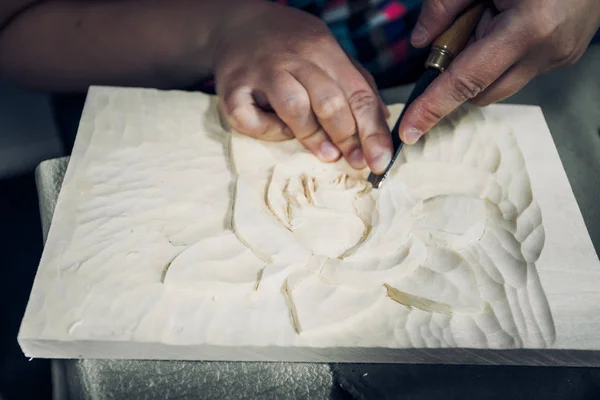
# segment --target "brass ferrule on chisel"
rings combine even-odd
[[[455,57],[460,53],[467,43],[473,32],[477,23],[480,19],[485,7],[485,2],[481,1],[475,3],[461,14],[455,21],[450,28],[437,38],[432,45],[430,52],[425,64],[426,68],[434,68],[442,72],[447,68]]]
[[[433,68],[438,70],[442,72],[449,66],[454,56],[448,51],[443,48],[439,47],[432,47],[427,59],[426,58],[425,67],[428,68]]]

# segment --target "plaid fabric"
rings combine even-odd
[[[410,34],[419,14],[422,0],[271,0],[271,1],[300,9],[321,18],[326,23],[341,46],[348,54],[358,60],[374,77],[380,88],[390,87],[414,81],[420,75],[427,54],[426,50],[412,48],[409,42]],[[201,88],[205,91],[214,90],[210,81]]]
[[[350,55],[355,58],[370,72],[377,78],[389,76],[391,71],[397,76],[396,80],[402,81],[402,75],[409,75],[406,80],[410,80],[415,71],[421,69],[424,51],[412,48],[409,42],[410,34],[418,16],[422,0],[274,0],[275,2],[288,5],[303,10],[321,18],[328,26],[337,39],[343,49]]]

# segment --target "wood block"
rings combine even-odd
[[[214,98],[196,93],[142,89],[97,87],[91,88],[19,337],[22,349],[29,357],[349,362],[415,362],[427,355],[436,362],[454,362],[468,351],[525,363],[524,358],[564,360],[561,355],[588,360],[600,347],[600,265],[539,107],[496,105],[481,110],[459,110],[418,144],[406,148],[388,180],[378,191],[362,186],[366,171],[352,171],[343,161],[323,166],[293,141],[276,144],[249,139],[223,129]],[[402,106],[392,106],[392,123]]]

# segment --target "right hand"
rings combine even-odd
[[[217,93],[220,98],[222,108],[230,124],[236,131],[259,139],[277,141],[295,137],[322,161],[331,162],[343,156],[353,168],[361,169],[367,165],[374,173],[382,173],[392,158],[391,136],[386,120],[387,111],[377,92],[373,79],[365,70],[353,63],[340,47],[323,22],[309,14],[292,8],[268,2],[241,1],[235,10],[240,11],[219,29],[214,40],[214,67]]]
[[[467,100],[478,106],[485,106],[513,95],[537,75],[555,68],[573,64],[582,56],[600,24],[600,3],[596,0],[494,0],[495,9],[488,9],[484,14],[475,31],[474,39],[456,58],[450,65],[407,110],[399,127],[401,139],[410,144],[415,142],[443,118]],[[425,0],[420,16],[412,35],[412,44],[418,47],[427,46],[448,28],[459,14],[475,0]]]

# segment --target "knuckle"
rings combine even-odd
[[[360,140],[357,133],[353,132],[350,134],[345,136],[333,137],[331,138],[335,145],[345,154],[349,153],[352,150],[360,145]]]
[[[336,95],[332,96],[329,96],[319,100],[315,107],[315,112],[319,118],[326,119],[330,119],[336,116],[339,112],[343,111],[346,105],[346,99],[341,95]]]
[[[559,23],[558,19],[553,15],[543,10],[540,10],[534,14],[531,19],[531,23],[528,25],[529,35],[531,39],[532,43],[537,44],[543,42],[552,37],[558,27]]]
[[[283,113],[287,116],[293,118],[299,118],[305,115],[310,107],[310,100],[307,95],[297,94],[289,94],[282,98],[280,106]]]
[[[354,142],[355,140],[355,136],[357,139],[358,135],[355,128],[351,130],[340,130],[334,133],[333,135],[330,131],[330,137],[333,142],[338,145],[342,147],[349,141]]]
[[[291,39],[287,47],[295,49],[298,53],[310,56],[314,55],[315,49],[330,49],[337,46],[337,42],[330,32],[326,24],[321,19],[316,19],[314,22],[314,29],[305,33],[300,41],[296,38]]]
[[[561,66],[570,65],[574,64],[581,56],[574,40],[571,40],[556,47],[555,48],[553,58],[553,64],[557,66]]]
[[[436,124],[444,117],[444,114],[439,110],[437,108],[434,104],[430,103],[422,103],[421,108],[419,114],[419,119],[423,122],[429,126],[432,126]]]
[[[325,139],[325,135],[321,129],[314,130],[316,131],[305,133],[307,134],[300,134],[296,135],[296,138],[301,142],[306,145],[308,142],[308,144],[322,141]]]
[[[329,31],[326,25],[322,22],[322,30],[321,30],[314,34],[314,36],[310,38],[310,41],[315,48],[328,48],[333,45],[337,45],[336,41]]]
[[[453,88],[451,91],[451,95],[453,96],[453,100],[461,104],[468,100],[473,99],[487,87],[486,83],[483,79],[479,78],[474,75],[464,75],[462,74],[458,75],[449,69],[447,72],[450,76],[451,83]]]
[[[356,91],[349,96],[348,101],[351,109],[357,114],[369,111],[377,107],[378,102],[377,98],[373,92],[365,89]]]

